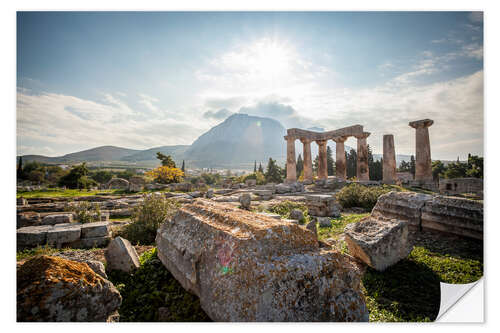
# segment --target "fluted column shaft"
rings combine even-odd
[[[367,142],[366,139],[370,134],[369,132],[364,132],[361,136],[356,136],[357,140],[357,179],[362,181],[369,180],[368,154]]]
[[[345,147],[344,143],[347,139],[347,137],[342,137],[338,138],[333,139],[336,143],[336,177],[342,179],[346,180],[346,166]]]
[[[295,139],[294,137],[284,136],[287,141],[287,173],[286,182],[291,183],[296,182],[296,167],[295,146]]]
[[[396,159],[394,142],[394,138],[393,134],[383,135],[383,183],[388,184],[394,184],[396,177]]]
[[[303,144],[303,153],[304,173],[304,180],[312,181],[313,177],[312,166],[311,145],[311,140],[305,139],[300,139]]]
[[[325,140],[315,140],[318,145],[318,154],[319,158],[318,169],[318,178],[321,179],[326,179],[328,178],[327,169],[327,141]]]
[[[411,122],[408,125],[416,129],[416,153],[415,180],[426,181],[433,181],[430,144],[429,133],[428,128],[433,124],[433,120],[427,119]]]

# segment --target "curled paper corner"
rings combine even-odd
[[[484,322],[484,279],[482,278],[475,282],[467,284],[454,284],[440,283],[441,297],[439,313],[435,321],[438,322]]]

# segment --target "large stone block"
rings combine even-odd
[[[89,238],[102,237],[109,236],[110,231],[109,222],[95,222],[91,223],[87,223],[82,225],[81,228],[81,238]]]
[[[129,181],[125,179],[121,178],[112,178],[107,184],[107,188],[110,189],[115,189],[128,190],[129,188]]]
[[[377,219],[388,220],[395,219],[409,222],[409,227],[416,228],[420,228],[420,222],[421,210],[427,201],[432,199],[432,195],[423,194],[412,192],[398,192],[392,191],[379,197],[376,204],[371,213],[371,216]]]
[[[306,205],[308,209],[308,212],[310,215],[322,217],[340,217],[340,206],[337,202],[335,197],[331,195],[306,195],[305,197],[306,201]]]
[[[39,245],[45,245],[47,241],[47,232],[52,229],[52,226],[29,226],[27,227],[19,228],[16,233],[17,237],[17,245],[19,248],[30,247],[35,247]]]
[[[230,205],[199,199],[193,203],[182,207],[172,219],[166,221],[158,231],[156,240],[159,258],[184,288],[199,296],[202,308],[214,321],[368,321],[368,314],[360,287],[360,270],[350,257],[336,251],[320,249],[316,235],[311,231],[294,223],[289,223],[235,208]]]
[[[443,232],[478,239],[483,239],[483,203],[462,198],[440,196],[436,196],[430,200],[423,206],[421,214],[421,225],[423,229]]]
[[[110,317],[114,316],[121,303],[121,298],[120,294],[110,281],[97,274],[85,263],[78,262],[44,255],[30,260],[21,266],[17,273],[17,321],[42,322],[101,322],[110,321]]]
[[[108,268],[111,270],[120,270],[125,272],[129,272],[136,268],[140,267],[139,259],[138,255],[135,249],[128,240],[121,237],[115,237],[110,243],[107,248],[105,252],[105,256],[107,263]]]
[[[69,223],[73,222],[73,215],[72,213],[68,213],[66,214],[58,214],[48,215],[42,218],[41,224],[45,225],[52,225],[65,223]]]
[[[26,212],[22,213],[17,213],[17,218],[16,227],[19,228],[31,226],[35,226],[41,224],[41,218],[39,213],[33,212]]]
[[[47,231],[47,244],[59,248],[66,244],[68,244],[80,239],[81,233],[81,224],[80,224],[66,225],[55,227]]]
[[[386,221],[382,221],[367,217],[359,222],[347,225],[345,229],[345,239],[350,254],[355,257],[360,259],[368,265],[377,270],[382,271],[401,260],[407,257],[412,250],[412,246],[408,239],[408,223],[404,221],[394,220]]]

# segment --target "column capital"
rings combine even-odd
[[[328,140],[314,140],[319,146],[326,145],[327,141]]]
[[[288,141],[295,141],[297,138],[293,136],[287,136],[289,135],[285,136],[284,135],[284,139]]]
[[[362,134],[354,136],[358,139],[365,139],[372,133],[368,132],[363,132]]]
[[[348,138],[347,136],[344,136],[340,137],[336,137],[332,139],[334,142],[339,143],[344,143]]]
[[[299,138],[299,140],[304,144],[308,144],[312,142],[313,140],[309,138],[305,137]]]
[[[415,128],[415,129],[419,128],[423,128],[430,127],[433,123],[434,121],[430,119],[422,119],[424,120],[412,121],[414,122],[409,122],[409,126]]]

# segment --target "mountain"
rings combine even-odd
[[[286,157],[286,146],[284,138],[286,134],[286,129],[282,126],[280,122],[270,118],[266,118],[237,113],[232,115],[218,125],[214,127],[194,141],[185,154],[185,158],[197,166],[212,167],[235,167],[244,168],[253,167],[254,161],[261,162],[265,165],[269,157],[276,159],[282,163]]]
[[[176,145],[174,146],[162,146],[145,150],[139,151],[135,153],[121,158],[122,161],[136,162],[145,161],[150,161],[154,160],[158,162],[156,155],[158,151],[166,155],[171,155],[174,161],[178,163],[184,158],[184,154],[190,146],[188,145]]]
[[[57,157],[48,157],[40,155],[23,155],[23,162],[36,161],[43,163],[65,163],[84,162],[107,161],[118,161],[127,156],[141,151],[138,150],[124,148],[113,146],[102,146],[78,152],[72,153]]]

